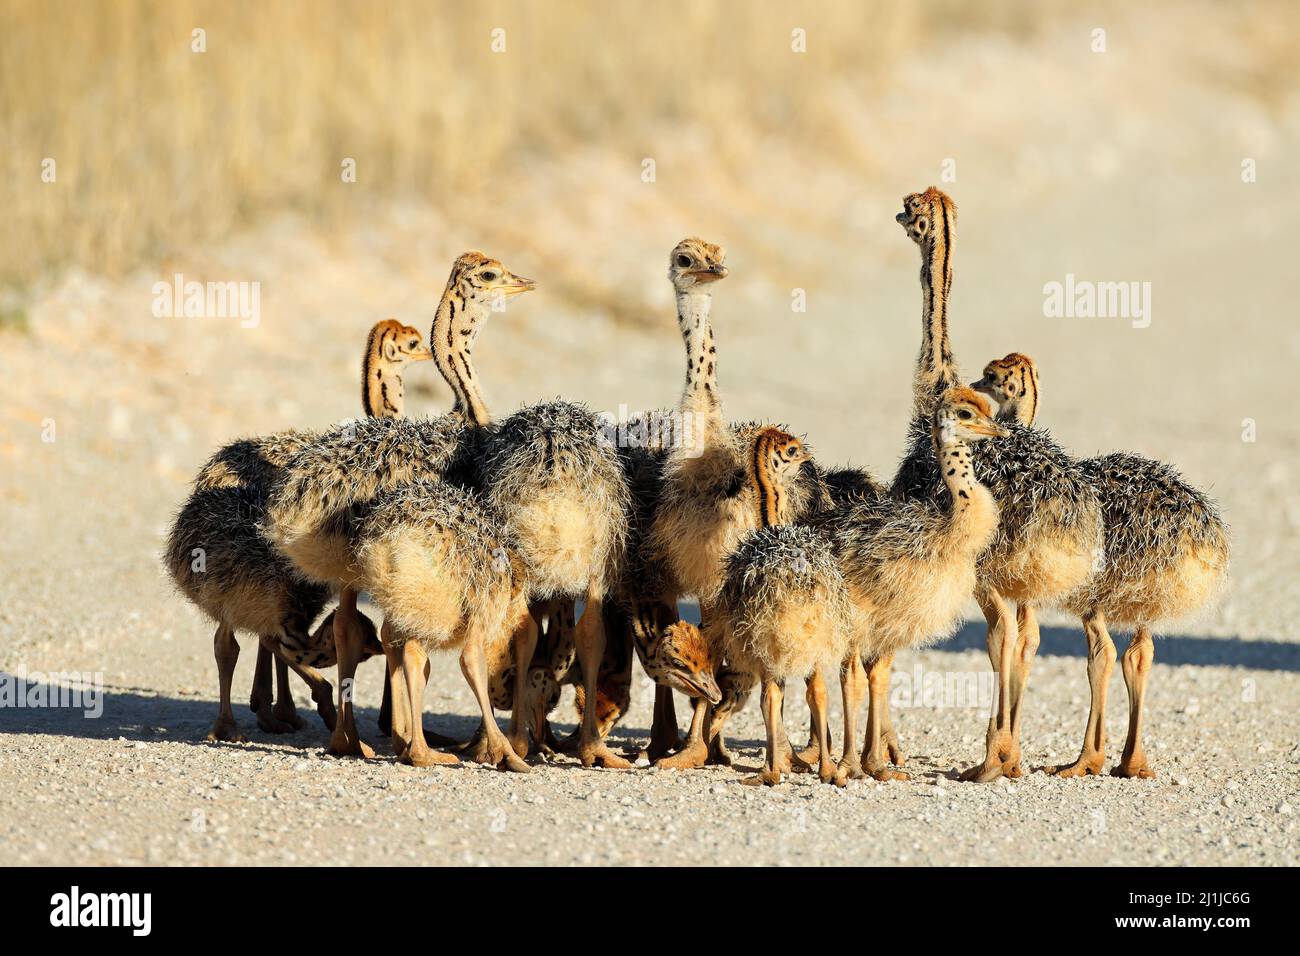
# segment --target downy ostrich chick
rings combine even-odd
[[[478,760],[518,772],[529,771],[494,719],[489,691],[488,646],[532,623],[521,565],[504,524],[478,494],[442,481],[419,479],[382,494],[359,524],[355,536],[355,564],[361,581],[385,615],[386,647],[417,640],[425,653],[460,649],[461,669],[480,707],[482,720]],[[404,758],[417,766],[458,762],[455,756],[429,750],[417,729],[425,684],[422,668],[402,667],[407,694],[394,693],[394,735],[410,731]],[[513,699],[516,714],[524,712],[521,688]]]
[[[419,478],[470,486],[473,480],[472,454],[490,420],[471,362],[472,347],[496,302],[534,288],[534,282],[514,275],[499,262],[478,252],[467,252],[454,263],[431,330],[430,344],[438,367],[456,397],[453,412],[434,419],[379,418],[344,424],[327,432],[298,453],[288,463],[267,504],[266,535],[305,578],[339,589],[340,599],[334,622],[341,681],[353,678],[358,657],[358,637],[351,624],[356,614],[357,588],[363,587],[353,555],[358,523],[380,495]],[[340,716],[328,750],[335,755],[373,756],[373,752],[357,735],[351,699],[340,692]],[[406,675],[403,685],[422,684],[423,660],[393,657],[402,649],[394,646],[388,656],[390,682],[399,670],[415,669],[420,676]],[[416,734],[411,744],[423,751],[422,735]],[[395,747],[407,746],[395,729]],[[418,724],[419,712],[411,714]]]
[[[1123,755],[1111,774],[1122,777],[1154,777],[1140,740],[1146,682],[1153,658],[1152,627],[1193,613],[1215,594],[1226,575],[1229,558],[1228,531],[1215,502],[1189,484],[1169,465],[1134,454],[1121,452],[1083,460],[1079,467],[1100,498],[1105,528],[1104,565],[1085,587],[1065,600],[1065,609],[1080,616],[1089,645],[1088,664],[1091,701],[1081,754],[1074,764],[1049,770],[1063,777],[1100,773],[1104,762],[1105,738],[1104,711],[1108,684],[1116,653],[1107,625],[1132,626],[1133,636],[1123,658],[1123,672],[1129,699],[1129,727]],[[1035,364],[1027,355],[1012,353],[985,366],[982,378],[971,386],[999,402],[999,417],[1032,426],[1039,406],[1039,380]],[[1018,740],[1020,704],[1035,646],[1018,647],[1015,657],[1017,696],[1013,701],[1013,732]]]
[[[986,619],[988,654],[999,679],[998,703],[988,728],[985,760],[962,775],[964,779],[984,781],[1021,775],[1019,750],[1012,732],[1013,658],[1016,644],[1037,643],[1036,607],[1058,606],[1092,577],[1103,548],[1102,514],[1096,491],[1077,464],[1045,430],[1005,421],[1007,437],[979,444],[974,455],[975,476],[989,491],[1000,508],[1001,520],[987,551],[979,559],[975,597]],[[921,252],[922,344],[914,376],[914,407],[908,449],[894,479],[893,493],[902,498],[923,499],[942,493],[942,475],[929,432],[931,415],[937,396],[961,381],[949,342],[947,321],[956,230],[957,207],[947,195],[933,188],[905,197],[903,210],[895,217]],[[867,662],[878,672],[868,680],[887,694],[891,660]],[[1019,603],[1021,610],[1014,617],[1007,602]]]
[[[781,500],[811,456],[795,437],[775,428],[765,428],[756,439],[753,480],[757,494],[762,527],[746,536],[727,559],[725,582],[705,628],[713,642],[722,648],[732,667],[757,679],[762,684],[762,709],[768,735],[764,770],[745,783],[778,785],[787,766],[788,746],[782,723],[783,682],[809,676],[826,664],[837,665],[845,655],[850,628],[850,613],[846,587],[828,538],[807,526],[779,524],[783,514]],[[821,779],[829,782],[835,773],[827,733],[825,681],[808,682],[808,699]]]
[[[515,549],[523,565],[530,605],[555,599],[584,599],[584,611],[575,628],[576,653],[587,700],[597,699],[600,669],[606,650],[604,603],[614,593],[626,552],[626,532],[631,502],[628,480],[617,449],[607,438],[603,423],[584,405],[557,400],[525,407],[484,432],[473,457],[475,480],[489,506],[508,523]],[[584,766],[600,765],[612,769],[627,769],[631,764],[610,751],[601,735],[594,706],[584,711],[576,753]],[[527,753],[528,743],[519,711],[513,717],[512,741],[521,756]],[[520,643],[515,673],[526,673],[532,658],[533,646]]]
[[[1005,438],[1008,429],[994,421],[987,399],[967,388],[951,388],[939,397],[930,418],[932,453],[942,465],[943,493],[922,497],[897,499],[856,497],[811,517],[808,524],[828,538],[847,586],[854,617],[851,640],[841,676],[844,699],[844,754],[835,777],[837,784],[866,773],[880,780],[904,778],[886,767],[887,736],[882,727],[887,699],[887,685],[878,666],[867,671],[869,702],[865,753],[856,753],[856,716],[864,689],[860,661],[886,661],[902,648],[923,646],[951,633],[976,582],[976,561],[998,529],[999,507],[987,488],[980,483],[972,463],[974,444],[990,438]]]

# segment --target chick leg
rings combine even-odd
[[[576,632],[577,653],[581,670],[585,699],[593,705],[584,708],[577,753],[584,767],[590,767],[597,764],[609,769],[628,769],[632,766],[630,762],[612,752],[601,735],[598,724],[598,707],[594,706],[598,698],[599,671],[605,652],[606,636],[603,618],[603,597],[589,591],[582,615],[577,623]]]
[[[767,732],[767,744],[764,768],[758,775],[744,779],[742,783],[746,785],[759,785],[774,786],[779,784],[782,778],[779,749],[781,736],[776,728],[781,720],[781,705],[783,697],[779,682],[765,679],[762,686],[761,704]]]
[[[272,716],[279,722],[294,730],[302,729],[306,724],[298,715],[293,699],[289,678],[289,665],[285,659],[277,655],[275,659],[276,681],[276,699],[272,711]]]
[[[862,763],[865,773],[879,781],[902,780],[910,779],[908,774],[887,768],[887,750],[883,728],[884,716],[887,712],[892,661],[894,657],[892,653],[870,660],[867,665],[868,715],[866,734],[867,748],[862,757]]]
[[[1083,621],[1089,645],[1088,675],[1091,694],[1090,709],[1081,754],[1073,765],[1043,768],[1048,773],[1064,777],[1100,774],[1104,760],[1105,740],[1104,715],[1108,684],[1116,657],[1115,646],[1106,628],[1104,614],[1100,611],[1092,611]]]
[[[841,666],[841,685],[843,705],[844,737],[844,750],[833,780],[837,786],[846,786],[848,779],[861,779],[864,775],[861,759],[856,747],[856,719],[867,685],[866,675],[858,651],[851,651]]]
[[[1135,631],[1131,641],[1123,656],[1122,668],[1129,699],[1129,722],[1127,738],[1121,761],[1112,771],[1112,775],[1120,777],[1154,778],[1155,774],[1148,762],[1142,747],[1140,738],[1146,683],[1153,661],[1154,649],[1151,633],[1145,625],[1141,625]]]
[[[364,635],[357,620],[357,592],[349,588],[343,588],[333,622],[333,630],[336,649],[339,684],[338,720],[326,752],[336,756],[358,756],[364,758],[373,758],[374,752],[359,736],[356,725],[353,701],[355,689],[355,674],[364,649]]]
[[[476,629],[471,628],[460,658],[462,672],[480,707],[484,744],[481,755],[475,757],[509,772],[530,773],[530,768],[517,754],[514,746],[497,725],[490,700],[488,671],[484,643],[484,635]]]
[[[234,717],[231,701],[231,691],[233,676],[239,653],[239,647],[232,629],[223,624],[217,626],[214,636],[214,655],[218,668],[220,701],[218,716],[207,736],[208,741],[242,742],[244,738]]]
[[[959,776],[962,781],[990,782],[1003,775],[1012,751],[1011,719],[1012,679],[1012,665],[1015,643],[1010,632],[1012,621],[1011,611],[1006,602],[996,590],[990,588],[977,593],[976,598],[986,618],[988,652],[991,664],[998,677],[999,686],[995,709],[991,714],[986,737],[986,755],[983,763],[970,767]]]

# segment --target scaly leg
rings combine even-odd
[[[859,779],[865,776],[856,746],[856,717],[868,684],[859,653],[853,649],[841,665],[841,684],[843,704],[844,750],[834,778],[836,786],[844,787],[849,779]]]
[[[576,626],[576,645],[586,700],[592,704],[584,709],[579,738],[578,756],[584,767],[590,767],[597,764],[609,769],[628,769],[632,766],[630,762],[610,751],[599,731],[597,699],[600,666],[604,656],[606,639],[603,617],[603,598],[589,591],[582,615]]]
[[[778,688],[781,694],[780,708],[775,726],[776,746],[776,769],[785,776],[789,776],[796,772],[807,772],[810,768],[797,762],[793,747],[788,737],[784,723],[784,699],[785,687],[784,682],[778,682]],[[706,718],[705,731],[706,738],[712,741],[710,725],[715,711],[711,710]],[[742,705],[748,694],[748,689],[741,699]],[[760,712],[762,710],[760,690]],[[731,759],[728,754],[728,766]]]
[[[333,622],[333,629],[336,648],[339,683],[338,719],[327,750],[331,755],[370,758],[374,756],[373,750],[360,739],[356,726],[353,702],[356,669],[360,661],[364,643],[364,635],[357,623],[357,593],[349,588],[343,588]]]
[[[393,690],[391,680],[386,680],[384,685],[381,706],[377,721],[378,732],[382,736],[392,736],[393,730]],[[395,750],[397,745],[394,741]]]
[[[909,774],[888,769],[883,725],[889,704],[889,690],[894,653],[890,653],[867,662],[868,718],[866,730],[867,747],[862,756],[862,764],[865,773],[879,781],[908,780]]]
[[[412,724],[403,661],[405,648],[389,621],[385,620],[380,630],[380,639],[384,652],[386,674],[385,685],[385,702],[388,706],[388,730],[394,754],[401,760],[409,747]],[[385,715],[381,710],[380,720],[381,728]]]
[[[1121,761],[1112,771],[1112,775],[1120,777],[1154,778],[1155,774],[1148,762],[1142,747],[1140,738],[1146,682],[1153,662],[1154,647],[1151,634],[1146,625],[1140,625],[1136,629],[1122,660],[1122,668],[1129,699],[1129,722],[1127,738]]]
[[[380,734],[385,735],[392,735],[392,728],[394,697],[393,683],[391,678],[384,683],[384,695],[378,720]],[[411,656],[411,666],[422,668],[426,684],[431,673],[431,661],[418,641],[407,641],[404,647],[404,653]],[[431,730],[426,727],[423,731],[426,744],[431,747],[458,747],[463,745],[461,740]],[[404,680],[398,682],[398,693],[405,694]],[[394,753],[402,752],[394,744]],[[406,746],[406,738],[403,737],[402,749]]]
[[[655,763],[656,767],[671,769],[696,769],[704,767],[709,755],[708,747],[704,739],[704,726],[706,714],[709,706],[707,699],[702,698],[692,698],[693,714],[686,742],[676,753],[662,758]]]
[[[277,697],[271,715],[278,721],[294,730],[302,729],[306,723],[298,716],[293,699],[289,681],[289,669],[288,664],[283,658],[275,656]]]
[[[1012,617],[1009,606],[996,590],[989,588],[977,591],[976,598],[986,618],[988,652],[991,664],[998,676],[999,690],[995,709],[991,714],[986,739],[986,756],[983,763],[969,768],[959,776],[962,781],[991,782],[1010,770],[1013,743],[1011,731],[1012,665],[1015,643],[1010,632]]]
[[[480,707],[481,712],[484,747],[475,759],[498,767],[503,770],[524,773],[530,772],[530,768],[517,754],[514,746],[497,725],[490,700],[488,671],[483,636],[477,629],[471,628],[460,658],[462,672]]]
[[[253,688],[249,706],[256,716],[259,728],[265,732],[275,734],[290,733],[304,725],[297,717],[287,685],[287,666],[273,651],[276,642],[274,636],[264,635],[259,637],[259,641]],[[278,677],[280,667],[285,669],[284,683],[280,688],[280,699],[288,701],[287,711],[291,719],[280,716],[286,709],[274,700],[272,684],[272,662],[274,658]]]
[[[882,742],[885,746],[890,762],[896,766],[903,766],[906,758],[901,749],[898,737],[893,727],[890,709],[887,705],[881,717],[881,729],[883,738]],[[892,668],[892,655],[890,665]]]
[[[744,779],[742,783],[746,785],[759,785],[774,786],[779,784],[782,779],[779,750],[781,737],[776,728],[781,720],[781,707],[783,696],[779,682],[771,680],[764,680],[762,686],[761,704],[767,732],[767,743],[764,768],[758,775]]]
[[[1105,738],[1104,715],[1108,684],[1116,657],[1116,650],[1107,630],[1103,611],[1095,610],[1085,617],[1083,622],[1089,645],[1088,675],[1091,693],[1090,710],[1081,754],[1074,764],[1063,767],[1045,767],[1045,772],[1064,777],[1100,774],[1104,760]]]
[[[431,749],[424,733],[414,733],[414,728],[422,726],[424,692],[429,671],[428,658],[423,649],[415,646],[419,643],[409,639],[401,644],[400,668],[406,693],[406,700],[402,710],[407,736],[405,749],[401,756],[402,761],[418,767],[455,764],[461,762],[457,756]],[[394,717],[398,716],[396,701],[394,707]]]
[[[1018,636],[1013,655],[1011,687],[1011,746],[1008,759],[1004,762],[1003,771],[1006,776],[1015,778],[1022,777],[1020,735],[1023,697],[1027,685],[1030,668],[1040,642],[1040,633],[1033,606],[1029,604],[1018,604],[1016,615]]]
[[[822,766],[824,761],[830,759],[829,753],[823,753],[819,740],[815,716],[810,710],[809,725],[809,743],[804,749],[795,753],[795,759],[809,769],[815,764]],[[823,704],[827,699],[827,689],[820,667],[807,679],[806,686],[807,698],[811,707],[814,695],[818,695]],[[827,748],[832,745],[828,728],[825,740]]]
[[[831,755],[831,744],[828,726],[828,697],[827,688],[819,667],[806,682],[806,695],[810,713],[811,730],[818,766],[818,776],[823,783],[831,782],[835,775],[836,767]]]
[[[258,654],[255,669],[254,679],[250,694],[249,709],[255,715],[264,710],[269,711],[272,704],[273,691],[271,665],[271,652],[268,646],[259,639]]]
[[[512,637],[515,667],[512,710],[510,726],[510,740],[516,754],[521,758],[527,757],[529,750],[529,738],[527,712],[527,679],[539,633],[537,622],[522,600],[516,608],[514,631]]]
[[[232,629],[224,625],[218,625],[214,634],[214,655],[218,668],[220,701],[218,716],[207,736],[208,741],[242,742],[244,738],[235,720],[231,703],[231,691],[233,676],[239,653],[239,647]]]
[[[883,675],[885,694],[878,716],[878,724],[880,739],[880,754],[892,761],[895,756],[901,757],[901,752],[898,747],[897,737],[893,730],[888,694],[888,689],[892,672],[895,653],[891,652],[878,660],[877,665]],[[868,763],[868,754],[872,747],[870,739],[864,739],[864,745],[861,756],[861,761],[865,768]],[[865,665],[869,671],[872,662],[868,661]],[[872,683],[868,680],[868,690],[870,693]]]

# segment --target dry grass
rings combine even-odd
[[[228,234],[254,219],[288,209],[332,224],[353,220],[377,201],[415,199],[446,211],[463,192],[490,208],[495,175],[527,172],[530,162],[569,155],[575,147],[614,149],[634,164],[673,137],[705,136],[724,170],[776,138],[787,148],[812,148],[865,172],[881,160],[859,127],[862,105],[874,103],[900,58],[930,55],[943,36],[993,32],[1022,41],[1073,13],[1071,4],[969,3],[947,0],[920,4],[865,0],[822,2],[577,2],[519,3],[172,2],[61,0],[5,0],[0,35],[0,179],[16,187],[6,199],[6,229],[0,232],[0,287],[18,288],[72,265],[109,275]],[[1294,78],[1290,39],[1296,16],[1283,5],[1265,4],[1241,15],[1238,35],[1224,39],[1260,50],[1247,71],[1206,63],[1226,81],[1265,98],[1280,70]],[[359,182],[342,184],[339,165],[346,156],[357,160]],[[791,53],[791,30],[806,29],[809,55]],[[57,184],[41,182],[41,162],[48,156],[57,162]],[[191,30],[206,29],[206,53],[191,52]],[[492,52],[492,30],[505,28],[506,53]]]
[[[332,220],[352,215],[370,200],[412,196],[444,208],[456,189],[490,193],[492,176],[578,144],[609,144],[641,157],[651,148],[648,138],[664,121],[726,130],[722,142],[737,155],[769,133],[805,138],[852,160],[862,147],[844,126],[840,104],[869,94],[892,63],[941,22],[957,26],[975,16],[954,2],[926,6],[857,0],[800,7],[787,4],[479,3],[175,3],[7,0],[0,39],[0,177],[15,185],[0,238],[0,284],[15,286],[73,264],[108,274],[218,236],[269,212],[292,210]],[[980,24],[1023,32],[1026,23],[1011,5],[981,5]],[[812,57],[791,54],[791,29],[806,28]],[[346,156],[357,160],[359,182],[343,185],[339,165]],[[41,162],[48,156],[57,162],[57,183],[40,181]],[[191,30],[206,29],[206,53],[191,52]],[[505,28],[506,53],[491,51],[495,27]]]

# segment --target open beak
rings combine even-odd
[[[512,282],[502,287],[505,294],[512,297],[535,289],[536,285],[535,281],[530,279],[517,276],[512,276]]]

